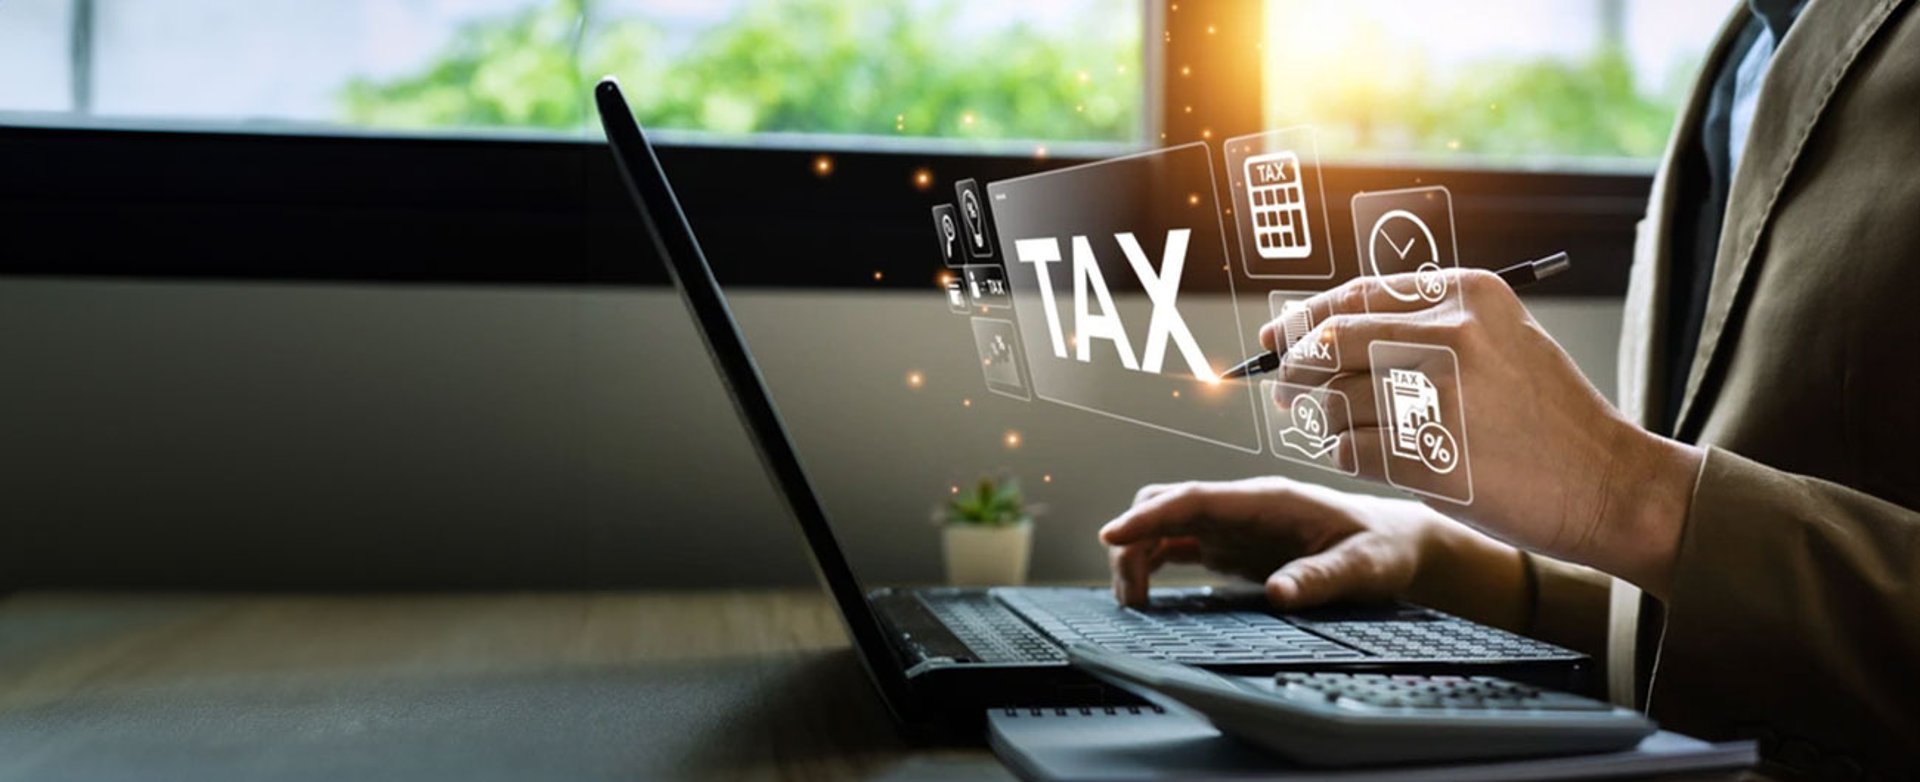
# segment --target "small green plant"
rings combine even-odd
[[[1010,477],[998,478],[983,475],[972,489],[957,492],[935,512],[935,521],[941,524],[991,526],[1014,526],[1030,522],[1043,508],[1027,503],[1017,479]]]

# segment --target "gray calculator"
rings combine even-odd
[[[1657,725],[1641,713],[1584,697],[1484,676],[1398,675],[1368,673],[1286,672],[1270,677],[1225,676],[1177,663],[1152,660],[1076,644],[1067,650],[1070,662],[1103,680],[1166,708],[1198,712],[1224,733],[1309,765],[1340,766],[1591,753],[1629,749],[1656,731]]]

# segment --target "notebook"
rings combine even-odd
[[[1432,765],[1334,769],[1304,767],[1223,735],[1201,716],[1143,707],[1060,709],[997,709],[988,713],[990,743],[997,756],[1019,777],[1030,782],[1072,782],[1100,780],[1278,780],[1290,782],[1438,782],[1472,778],[1486,781],[1603,779],[1629,776],[1743,769],[1757,762],[1754,742],[1708,743],[1666,731],[1655,733],[1633,750],[1603,754]]]

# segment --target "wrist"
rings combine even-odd
[[[1700,449],[1629,425],[1621,447],[1614,450],[1604,510],[1597,519],[1592,549],[1583,556],[1592,566],[1630,581],[1658,598],[1666,598],[1671,588],[1673,567],[1705,453]]]
[[[1481,623],[1516,631],[1524,628],[1532,606],[1526,585],[1526,564],[1520,551],[1436,512],[1429,513],[1418,536],[1421,555],[1409,595],[1419,602]]]

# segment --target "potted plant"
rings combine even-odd
[[[984,475],[975,487],[958,491],[935,513],[936,520],[943,527],[943,546],[948,583],[957,586],[1019,585],[1025,583],[1030,556],[1033,519],[1039,508],[1026,503],[1017,480],[1010,477],[999,479]]]

